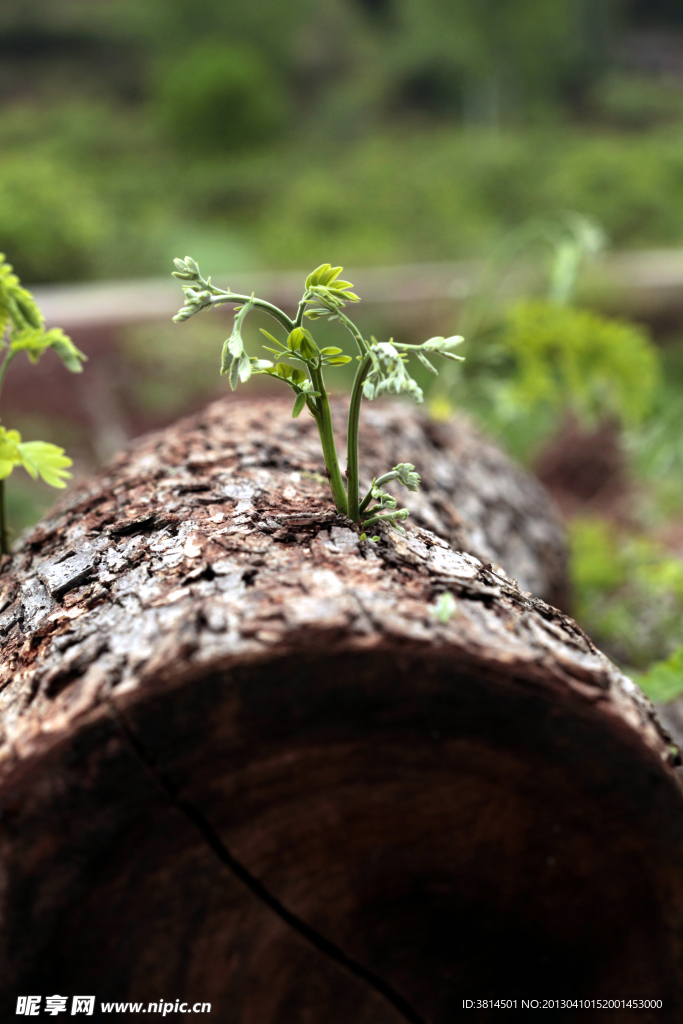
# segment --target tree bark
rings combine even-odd
[[[663,1009],[642,1010],[639,1021],[680,1021],[683,1006],[683,803],[674,750],[648,702],[569,618],[510,578],[550,595],[564,593],[563,547],[542,491],[464,424],[432,425],[400,405],[371,408],[364,413],[362,466],[374,475],[410,459],[426,479],[406,537],[385,530],[375,545],[332,509],[312,419],[290,420],[288,406],[261,401],[217,403],[198,416],[138,441],[95,481],[26,537],[0,574],[0,719],[3,731],[0,752],[0,984],[12,1014],[19,993],[94,993],[98,1000],[211,1003],[213,1019],[239,1024],[453,1022],[466,999],[631,998],[663,999]],[[455,610],[445,622],[434,613],[435,600],[451,592]],[[501,1020],[498,1009],[481,1009],[473,1020]],[[611,1020],[632,1020],[632,1009],[618,1008]],[[577,1019],[571,1009],[553,1019]]]

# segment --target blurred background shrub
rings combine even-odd
[[[68,165],[64,166],[47,155],[27,162],[19,152],[3,159],[0,168],[0,230],[4,245],[29,280],[44,280],[77,279],[90,274],[93,258],[106,239],[111,236],[111,226],[108,222],[109,212],[99,199],[86,177]]]
[[[277,138],[284,132],[287,109],[283,94],[283,85],[277,81],[259,52],[245,45],[205,43],[191,47],[187,53],[171,61],[160,76],[156,96],[161,123],[176,147],[183,153],[237,153]]]
[[[165,272],[176,239],[188,222],[211,233],[215,252],[224,244],[223,269],[247,252],[258,266],[282,266],[326,260],[330,244],[344,263],[447,259],[486,254],[502,233],[532,216],[567,207],[594,216],[619,246],[675,243],[683,234],[683,24],[675,6],[641,0],[513,0],[505,4],[467,0],[347,0],[238,3],[208,0],[200,8],[186,0],[31,0],[6,0],[0,13],[0,240],[25,278],[40,282]],[[51,243],[36,237],[34,220],[55,235]],[[17,160],[28,183],[23,191],[16,175]]]

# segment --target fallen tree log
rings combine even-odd
[[[17,994],[94,993],[98,1000],[211,1004],[214,1019],[231,1022],[450,1022],[468,998],[661,999],[664,1008],[642,1011],[640,1021],[679,1020],[683,1007],[683,798],[675,770],[676,754],[645,698],[566,616],[519,586],[491,561],[558,594],[563,586],[561,541],[540,491],[465,427],[425,426],[401,405],[366,412],[366,467],[412,459],[428,482],[415,507],[416,527],[369,542],[331,508],[312,427],[275,402],[217,403],[194,419],[139,441],[97,480],[26,537],[0,574],[0,866],[0,985],[12,1014]],[[452,614],[436,615],[436,602],[446,591],[454,597]],[[632,1011],[621,1008],[610,1019],[631,1020]],[[475,1019],[500,1019],[492,1008]],[[463,463],[450,464],[459,443]]]

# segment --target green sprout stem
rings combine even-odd
[[[344,515],[348,515],[348,504],[347,495],[339,465],[334,437],[329,399],[325,386],[321,368],[310,365],[310,371],[311,379],[314,389],[319,392],[319,397],[316,401],[316,421],[321,441],[325,464],[329,477],[330,486],[337,510]]]
[[[347,316],[339,311],[336,316],[342,324],[347,328],[354,338],[355,340],[361,357],[365,356],[368,352],[368,346],[365,340],[356,326]]]
[[[372,360],[369,353],[364,355],[357,370],[352,390],[349,408],[347,436],[348,518],[356,523],[360,522],[362,510],[359,505],[359,458],[358,451],[360,410],[363,393],[363,384],[372,365]]]
[[[339,320],[350,332],[356,342],[359,352],[360,361],[353,384],[349,409],[347,436],[348,517],[357,524],[361,519],[359,504],[359,459],[358,450],[360,410],[363,394],[362,388],[372,363],[367,344],[356,326],[346,315],[339,311],[337,315]]]
[[[390,513],[384,515],[377,514],[363,520],[363,527],[365,529],[379,522],[386,522],[391,523],[395,517]]]
[[[326,469],[329,476],[330,486],[337,510],[342,514],[347,515],[347,495],[336,452],[329,400],[325,387],[321,368],[308,364],[309,371],[314,390],[318,391],[320,395],[314,407],[314,414],[320,437]],[[266,301],[250,296],[239,295],[232,293],[225,294],[219,293],[212,298],[212,305],[252,303],[253,307],[263,310],[280,323],[289,333],[301,324],[307,300],[306,294],[301,300],[295,321],[276,306]]]
[[[309,300],[307,292],[305,292],[299,304],[297,314],[294,321],[294,325],[297,327],[301,327],[307,303]]]
[[[347,495],[336,452],[329,400],[324,383],[322,369],[309,364],[309,370],[314,390],[319,392],[320,396],[316,403],[315,417],[321,441],[326,469],[329,475],[330,486],[337,510],[344,515],[348,515],[348,506]],[[212,305],[231,303],[238,304],[252,302],[254,308],[261,309],[275,319],[289,332],[295,329],[302,321],[307,299],[305,295],[299,305],[297,316],[294,321],[285,313],[276,306],[266,301],[252,297],[230,293],[217,295],[212,298]]]
[[[297,325],[286,313],[267,301],[248,296],[230,293],[224,295],[220,294],[212,297],[211,302],[212,307],[229,303],[233,303],[236,305],[240,305],[252,302],[254,308],[261,309],[275,319],[290,333]]]

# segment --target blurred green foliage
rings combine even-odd
[[[48,108],[26,104],[13,106],[0,113],[0,233],[22,278],[31,282],[54,281],[155,273],[163,263],[164,241],[170,230],[166,192],[174,182],[172,171],[160,175],[154,164],[156,142],[138,118],[101,102],[77,101]]]
[[[423,84],[412,92],[419,104],[439,107],[438,89],[429,90],[429,78],[462,82],[463,102],[470,117],[478,119],[500,116],[496,108],[511,102],[519,110],[565,98],[570,85],[588,74],[606,42],[600,28],[611,0],[529,0],[516,0],[505,4],[466,0],[363,0],[329,0],[325,5],[312,0],[292,0],[286,5],[270,0],[251,5],[205,0],[200,19],[193,0],[138,0],[138,20],[158,48],[185,48],[189,39],[239,38],[258,46],[298,84],[304,82],[316,114],[325,106],[337,106],[343,93],[356,106],[382,108],[411,93],[410,84]]]
[[[679,697],[683,691],[683,646],[680,646],[670,657],[655,664],[646,672],[636,677],[640,686],[653,701],[665,703]]]
[[[17,474],[16,480],[12,482],[12,487],[7,489],[6,499],[7,509],[7,518],[10,528],[12,537],[16,537],[25,529],[33,525],[41,516],[45,514],[54,502],[54,497],[41,481],[33,481],[30,477]]]
[[[164,273],[187,222],[224,243],[224,270],[243,253],[262,267],[308,265],[332,252],[345,264],[449,260],[485,254],[504,232],[530,217],[566,207],[598,218],[617,246],[663,244],[683,238],[683,128],[677,110],[683,92],[653,76],[644,80],[613,66],[613,42],[629,15],[622,0],[511,0],[506,4],[466,0],[330,0],[324,6],[311,0],[252,4],[207,0],[200,8],[189,0],[109,0],[104,4],[8,0],[0,13],[0,244],[12,254],[20,274],[32,282]],[[624,134],[626,121],[639,129]]]
[[[163,417],[169,408],[180,414],[215,393],[217,352],[220,352],[227,333],[225,318],[214,317],[193,318],[182,332],[172,323],[162,325],[152,324],[127,328],[122,339],[125,357],[134,369],[128,400],[134,410],[155,417]]]
[[[666,520],[683,516],[683,385],[670,371],[671,362],[665,350],[664,369],[661,383],[655,395],[651,414],[638,429],[630,429],[625,432],[624,443],[634,475],[641,485],[640,503],[642,519],[651,527],[660,527]]]
[[[645,670],[655,662],[669,658],[681,643],[680,625],[683,620],[683,561],[663,546],[646,537],[616,530],[613,523],[600,519],[576,519],[570,526],[571,561],[576,617],[581,623],[590,624],[592,638],[618,661],[635,669]]]
[[[595,87],[593,98],[598,108],[614,125],[629,129],[646,129],[654,125],[674,122],[683,118],[683,92],[677,79],[670,77],[655,78],[641,74],[626,74],[622,71],[614,71],[604,76]]]
[[[683,406],[681,402],[680,356],[665,349],[663,359],[642,328],[571,307],[559,307],[539,300],[512,308],[512,343],[518,360],[499,386],[490,370],[483,373],[484,395],[489,403],[479,415],[518,456],[530,463],[548,437],[560,428],[567,411],[583,416],[587,427],[608,415],[625,425],[623,436],[631,494],[628,526],[611,517],[579,517],[569,521],[570,565],[573,598],[572,613],[602,648],[634,677],[653,700],[670,700],[683,694],[683,675],[680,650],[683,615],[683,553],[678,545],[655,539],[669,524],[683,517]],[[568,367],[557,366],[559,355],[568,355]]]
[[[616,245],[644,246],[674,243],[683,237],[683,129],[674,127],[636,136],[593,137],[571,128],[531,128],[505,132],[422,125],[387,128],[373,137],[317,146],[314,139],[282,138],[260,152],[197,154],[196,149],[176,151],[149,112],[112,110],[101,104],[80,102],[53,111],[28,108],[0,110],[0,242],[15,254],[15,264],[27,281],[53,281],[92,277],[164,274],[186,223],[225,241],[227,270],[231,252],[249,251],[250,261],[270,268],[306,265],[333,250],[346,265],[457,259],[485,254],[506,231],[528,218],[559,209],[577,209],[601,222]]]
[[[659,380],[659,358],[645,329],[633,323],[587,310],[537,299],[520,302],[512,308],[500,344],[515,362],[513,376],[502,397],[503,402],[521,415],[535,415],[539,406],[549,406],[562,414],[571,413],[586,427],[594,427],[603,419],[613,419],[626,424],[641,423],[650,410]]]
[[[658,350],[644,327],[572,306],[560,306],[541,298],[514,303],[502,316],[500,322],[466,344],[467,363],[452,371],[444,386],[434,385],[430,401],[433,414],[446,415],[455,407],[469,410],[515,457],[530,466],[570,418],[588,433],[607,420],[627,427],[630,449],[638,453],[643,476],[652,470],[644,439],[658,422],[653,410],[661,408],[662,385]],[[677,438],[672,434],[659,439],[658,458],[670,460]]]
[[[109,213],[86,178],[74,169],[47,158],[28,161],[19,153],[4,158],[0,164],[0,236],[5,250],[10,251],[23,277],[33,281],[83,278],[90,275],[92,256],[112,232],[107,222]]]
[[[631,510],[633,522],[629,531],[604,521],[601,526],[602,542],[593,544],[592,561],[586,541],[591,531],[575,530],[573,556],[577,610],[587,628],[609,645],[615,644],[615,654],[628,667],[647,671],[633,676],[652,700],[667,701],[683,695],[683,667],[681,649],[683,610],[683,550],[678,536],[683,507],[683,343],[672,340],[662,349],[662,369],[651,412],[641,425],[625,430],[624,442],[635,489]],[[673,529],[673,535],[667,544],[651,539],[658,534],[665,536]],[[607,575],[601,582],[600,565]]]
[[[579,266],[599,248],[600,234],[595,225],[570,213],[561,217],[527,222],[503,240],[482,275],[480,289],[462,310],[460,329],[468,338],[467,361],[432,402],[433,412],[449,414],[454,404],[469,409],[518,457],[530,465],[554,437],[558,444],[568,419],[589,434],[605,422],[621,427],[630,478],[619,481],[622,488],[632,490],[627,524],[614,508],[603,517],[583,514],[569,523],[573,613],[599,645],[638,679],[654,699],[669,699],[683,693],[683,678],[678,657],[683,617],[683,558],[676,548],[653,539],[653,533],[683,515],[683,345],[657,348],[645,327],[572,305]],[[528,258],[530,251],[542,257],[540,272],[531,282],[548,296],[512,302],[499,294],[500,284],[520,257]],[[573,442],[581,441],[574,429]]]
[[[186,151],[212,153],[228,152],[236,153],[275,138],[283,132],[287,109],[282,88],[259,53],[244,45],[205,43],[192,48],[178,59],[172,62],[160,77],[157,100],[161,122],[174,143]]]

